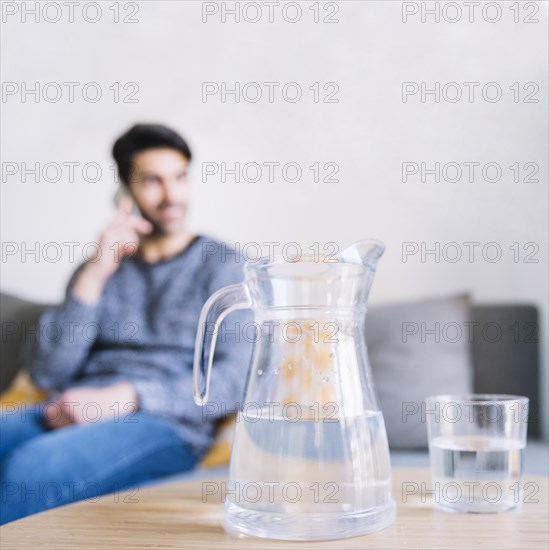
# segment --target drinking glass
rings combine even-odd
[[[425,402],[425,415],[427,424],[433,492],[436,505],[446,510],[471,513],[496,513],[509,511],[519,506],[523,499],[522,477],[524,452],[526,444],[528,409],[529,401],[527,397],[496,394],[472,394],[468,395],[441,395],[428,397]]]

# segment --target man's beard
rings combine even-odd
[[[153,230],[147,236],[161,236],[169,234],[174,232],[173,226],[171,226],[170,222],[165,222],[158,220],[153,217],[142,211],[141,216],[152,224]],[[177,206],[181,208],[182,212],[181,217],[177,223],[177,228],[179,229],[183,228],[184,224],[185,216],[187,212],[187,205],[183,204],[169,204],[162,204],[155,210],[159,211],[162,207]]]

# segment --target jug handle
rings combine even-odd
[[[199,320],[195,346],[193,370],[194,392],[195,403],[202,406],[207,402],[208,398],[211,371],[217,337],[221,323],[226,316],[233,311],[251,307],[252,303],[248,287],[243,283],[226,286],[218,290],[209,297],[202,309]],[[205,352],[208,352],[208,359],[205,361]],[[206,327],[211,327],[214,329],[209,331]]]

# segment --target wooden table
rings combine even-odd
[[[431,487],[428,470],[419,469],[396,469],[393,473],[394,496],[397,503],[397,520],[392,526],[380,532],[361,537],[315,543],[285,542],[244,537],[236,538],[227,535],[222,526],[223,506],[220,498],[209,497],[203,502],[203,483],[226,481],[221,479],[169,483],[141,489],[137,492],[103,496],[96,502],[84,501],[31,516],[4,526],[0,533],[0,546],[3,550],[23,548],[44,550],[128,548],[137,549],[153,548],[158,549],[286,549],[378,549],[447,548],[548,549],[548,477],[525,476],[524,483],[534,483],[540,490],[530,498],[539,502],[525,502],[519,510],[499,515],[482,515],[449,513],[434,508],[430,497],[421,497],[420,487],[422,482]],[[418,484],[417,494],[403,497],[403,487],[409,493],[415,486],[403,484]]]

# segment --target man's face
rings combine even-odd
[[[179,232],[184,228],[189,198],[188,169],[189,161],[178,151],[174,149],[163,148],[161,149],[149,149],[138,153],[133,156],[129,182],[131,193],[144,218],[153,224],[155,234],[169,234]]]

